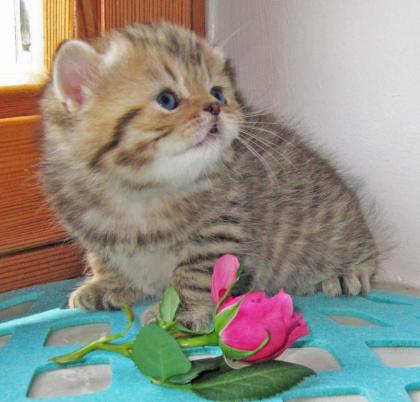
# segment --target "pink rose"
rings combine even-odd
[[[237,359],[241,354],[245,357],[239,359],[248,362],[254,362],[274,359],[286,349],[293,345],[298,338],[308,335],[309,331],[302,314],[294,312],[292,298],[282,288],[274,297],[270,298],[263,292],[256,292],[233,298],[229,296],[223,303],[216,315],[216,327],[219,332],[219,344],[227,358]],[[217,303],[229,287],[237,281],[237,272],[239,268],[239,263],[235,256],[225,255],[218,260],[215,265],[212,280],[212,298]],[[233,311],[236,304],[236,312],[228,322],[222,318],[229,308]],[[254,351],[260,347],[259,351],[247,357],[245,352]]]

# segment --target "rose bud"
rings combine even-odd
[[[268,298],[264,292],[257,292],[237,297],[222,305],[220,312],[216,317],[222,315],[224,311],[231,309],[237,311],[224,328],[219,328],[219,344],[227,358],[249,362],[254,362],[275,359],[286,349],[292,346],[296,340],[310,333],[302,314],[293,312],[293,304],[291,296],[281,290],[274,297]]]

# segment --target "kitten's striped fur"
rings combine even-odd
[[[42,104],[45,132],[44,160],[42,174],[48,196],[65,226],[87,251],[88,264],[92,274],[70,297],[70,307],[83,306],[90,309],[119,308],[122,304],[159,296],[170,282],[176,286],[182,298],[181,319],[188,325],[198,328],[206,324],[210,305],[210,277],[215,259],[226,252],[238,255],[256,289],[273,292],[282,287],[295,294],[309,294],[319,289],[331,295],[367,293],[377,265],[377,251],[374,240],[362,214],[357,196],[343,181],[328,162],[307,147],[294,132],[277,123],[272,117],[247,111],[237,100],[230,67],[219,50],[187,30],[168,24],[135,25],[109,35],[89,47],[81,42],[64,44],[57,56],[52,84],[46,90]],[[172,111],[163,110],[155,101],[157,94],[168,87],[181,99],[179,107]],[[209,92],[212,87],[221,87],[227,100],[216,117],[204,110],[207,104],[216,102]],[[221,133],[199,147],[198,142],[206,138],[216,120]],[[145,315],[145,320],[153,319],[156,313],[153,308]]]

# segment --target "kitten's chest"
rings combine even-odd
[[[155,297],[160,295],[168,284],[178,260],[175,252],[165,248],[158,248],[151,250],[140,250],[134,253],[112,253],[109,257],[112,264],[114,266],[138,288],[141,289],[145,297]]]

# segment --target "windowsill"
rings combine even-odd
[[[31,84],[0,86],[0,119],[15,117],[36,115],[39,114],[39,100],[41,96],[44,84],[45,83],[31,83]]]
[[[38,81],[40,82],[31,82],[20,84],[8,84],[0,85],[0,97],[8,95],[8,94],[13,95],[17,95],[23,93],[27,93],[32,92],[36,93],[40,91],[43,87],[45,83],[45,80],[44,82]]]
[[[0,89],[4,87],[12,87],[26,85],[24,86],[30,85],[34,86],[38,85],[40,86],[46,79],[46,74],[43,72],[28,72],[24,73],[20,72],[7,72],[9,73],[2,72],[0,76]]]

